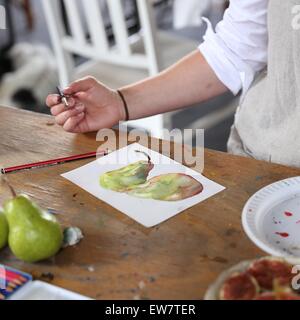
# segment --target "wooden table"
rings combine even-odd
[[[0,263],[4,264],[32,273],[34,277],[97,299],[201,299],[210,283],[214,281],[220,272],[244,259],[255,258],[265,254],[256,248],[243,232],[241,224],[241,211],[248,198],[261,187],[278,180],[299,175],[300,170],[207,150],[205,150],[205,176],[227,187],[227,190],[177,216],[155,228],[146,229],[129,218],[61,177],[60,174],[83,165],[89,161],[81,161],[58,166],[13,174],[9,176],[11,182],[18,191],[29,195],[42,206],[56,211],[63,226],[78,226],[83,230],[85,237],[78,246],[63,250],[54,259],[36,264],[29,264],[18,261],[7,248],[0,253]],[[61,128],[54,125],[51,117],[9,108],[0,108],[0,163],[7,166],[94,151],[98,145],[94,134],[82,135],[74,135],[63,132]],[[9,197],[8,191],[1,185],[0,203]]]

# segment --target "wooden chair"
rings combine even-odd
[[[106,2],[108,7],[116,44],[112,46],[107,39],[102,13],[98,0],[62,0],[65,6],[71,34],[67,34],[64,27],[59,0],[42,0],[48,28],[50,33],[59,71],[60,85],[64,87],[80,74],[84,74],[83,70],[93,63],[101,64],[101,69],[107,70],[106,74],[111,75],[115,78],[125,78],[129,82],[124,81],[109,83],[107,85],[123,85],[150,75],[155,75],[160,71],[196,48],[197,44],[192,41],[167,35],[157,31],[151,1],[147,0],[136,0],[141,26],[139,34],[129,37],[124,15],[124,11],[121,0],[110,0]],[[168,121],[168,117],[161,115],[129,123],[135,127],[147,130],[157,137],[161,137],[164,126]],[[78,68],[74,67],[73,53],[85,58],[89,61]],[[84,24],[90,36],[88,40],[85,33]],[[172,46],[166,49],[161,45]],[[90,74],[97,67],[92,67]],[[166,51],[174,50],[166,55]],[[99,79],[105,82],[103,78]]]

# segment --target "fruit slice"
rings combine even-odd
[[[104,174],[100,177],[100,184],[103,188],[118,192],[125,192],[129,188],[142,184],[146,182],[150,171],[152,170],[154,166],[149,156],[145,154],[148,158],[148,161],[139,161],[117,170],[111,171]]]
[[[192,177],[188,175],[182,174],[172,173],[158,176],[151,179],[144,184],[128,189],[127,193],[133,196],[141,198],[158,200],[167,201],[177,201],[186,199],[196,195],[202,192],[203,188],[202,184]]]
[[[283,287],[286,286],[290,286],[293,277],[292,270],[292,266],[286,262],[282,259],[278,258],[262,258],[252,263],[248,269],[247,272],[256,279],[261,288],[268,290],[273,290],[275,279],[279,285]]]
[[[258,294],[260,289],[258,284],[256,280],[250,275],[246,273],[236,273],[226,280],[223,285],[220,291],[220,300],[252,300],[256,298]]]

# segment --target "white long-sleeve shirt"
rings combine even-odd
[[[225,12],[224,19],[217,25],[215,33],[208,21],[208,29],[204,37],[204,41],[199,47],[201,52],[218,77],[232,93],[236,95],[241,89],[245,94],[251,85],[257,73],[266,67],[267,63],[268,31],[267,20],[267,16],[269,0],[231,0],[229,8]]]

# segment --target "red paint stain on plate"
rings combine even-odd
[[[287,212],[283,213],[288,217],[292,217],[293,215],[293,213],[285,211]]]
[[[296,224],[300,224],[300,220],[296,222]]]
[[[289,234],[288,233],[284,233],[283,231],[283,233],[277,232],[274,234],[281,236],[283,238],[288,238],[289,236]]]

